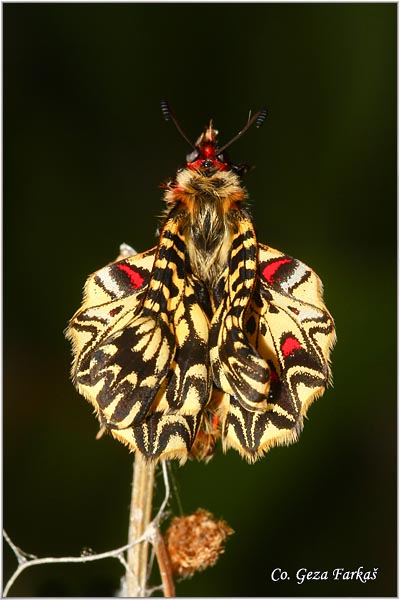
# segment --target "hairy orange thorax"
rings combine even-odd
[[[181,225],[180,232],[184,238],[193,272],[207,284],[212,285],[227,263],[232,237],[236,230],[234,214],[240,209],[240,204],[247,196],[240,179],[222,153],[219,152],[216,140],[218,132],[211,123],[197,140],[194,150],[187,157],[187,167],[179,170],[174,181],[170,183],[164,197],[167,207],[167,215],[173,210],[181,213]]]
[[[167,191],[164,198],[168,208],[168,214],[171,209],[181,209],[181,233],[184,237],[191,266],[194,273],[208,284],[212,284],[226,265],[232,237],[236,230],[235,220],[233,216],[239,209],[240,204],[247,196],[246,190],[242,187],[239,177],[231,171],[216,171],[210,175],[204,175],[201,170],[193,170],[186,168],[177,174],[175,181]]]

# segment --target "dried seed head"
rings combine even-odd
[[[182,577],[190,577],[195,573],[215,564],[220,554],[224,552],[223,544],[228,536],[235,532],[222,520],[216,520],[211,513],[203,509],[199,509],[192,514],[174,518],[165,534],[165,538],[171,562],[173,572]]]

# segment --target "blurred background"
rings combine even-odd
[[[397,4],[3,4],[4,66],[4,409],[3,518],[5,530],[20,548],[40,556],[78,555],[84,546],[99,552],[122,546],[126,541],[133,456],[110,436],[95,440],[98,427],[89,404],[76,393],[69,379],[70,348],[62,332],[81,302],[83,285],[88,275],[116,257],[121,241],[140,251],[151,248],[162,207],[160,183],[175,173],[189,149],[171,124],[164,123],[158,102],[167,97],[188,136],[194,140],[212,116],[223,143],[244,126],[249,111],[268,106],[269,116],[262,130],[252,130],[230,149],[232,160],[257,165],[246,179],[259,240],[307,262],[324,281],[326,302],[337,323],[338,342],[333,355],[334,387],[312,406],[299,443],[274,449],[254,465],[248,465],[233,451],[219,452],[209,464],[174,465],[175,479],[184,513],[202,507],[228,522],[235,532],[217,566],[177,584],[177,596],[396,596],[396,56]],[[25,572],[10,591],[13,596],[112,596],[118,588],[123,567],[115,560],[80,565],[35,567]],[[304,567],[313,571],[379,569],[375,582],[335,581],[296,583],[295,572]],[[16,566],[15,558],[6,546],[3,576],[6,581]],[[273,583],[270,574],[276,566],[288,572],[292,579]],[[157,499],[163,495],[159,478]]]

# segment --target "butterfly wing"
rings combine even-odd
[[[236,398],[243,408],[253,411],[265,411],[270,382],[269,367],[254,345],[249,340],[245,330],[245,319],[250,299],[253,295],[257,274],[257,243],[251,221],[240,211],[235,217],[237,231],[233,236],[228,265],[224,270],[213,292],[213,299],[216,310],[211,323],[210,340],[210,355],[215,385],[226,393]]]
[[[105,340],[124,328],[140,310],[149,282],[155,257],[156,247],[146,252],[115,262],[101,269],[89,276],[84,289],[84,297],[81,308],[77,311],[70,321],[66,334],[72,345],[74,358],[72,368],[72,377],[80,392],[92,402],[92,388],[90,378],[90,363],[93,353]]]
[[[323,302],[321,282],[316,274],[303,263],[269,247],[258,244],[258,275],[246,315],[245,328],[247,338],[267,364],[270,372],[270,387],[265,412],[247,410],[236,395],[224,400],[226,414],[223,441],[225,448],[233,447],[250,460],[254,460],[274,445],[295,441],[302,428],[302,420],[311,402],[323,393],[330,379],[329,356],[335,340],[335,333],[333,321]]]
[[[207,348],[209,327],[208,320],[198,300],[198,284],[187,269],[184,243],[179,234],[179,220],[168,219],[161,236],[159,246],[145,253],[127,258],[102,269],[90,277],[86,286],[84,303],[81,309],[72,319],[68,330],[75,354],[73,377],[78,389],[94,406],[103,425],[110,429],[112,435],[150,458],[170,455],[184,461],[196,435],[203,406],[207,403],[211,392],[211,380]]]

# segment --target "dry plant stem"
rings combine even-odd
[[[155,467],[154,462],[146,462],[142,455],[136,451],[134,464],[133,485],[131,501],[128,540],[128,544],[132,543],[143,535],[147,528],[151,520]],[[146,590],[148,575],[148,556],[149,544],[147,540],[133,546],[129,549],[127,558],[128,566],[126,577],[128,597],[146,597]]]
[[[152,541],[160,572],[164,594],[164,597],[168,598],[175,597],[175,590],[172,572],[172,568],[170,558],[162,535],[158,527],[156,525],[153,530]]]

